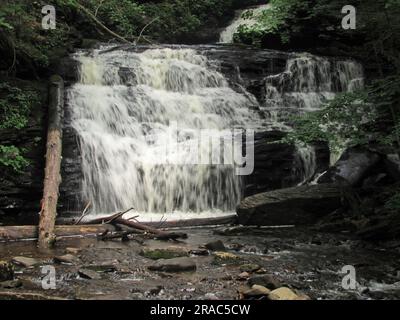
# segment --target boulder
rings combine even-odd
[[[246,198],[241,202],[237,208],[238,219],[240,224],[247,225],[262,225],[266,226],[275,225],[308,225],[313,224],[321,218],[339,208],[342,204],[342,195],[343,189],[341,186],[333,184],[322,184],[318,185],[307,185],[271,191],[254,195]]]
[[[256,275],[249,278],[248,283],[251,286],[256,285],[260,285],[265,287],[271,290],[281,287],[281,284],[279,280],[278,281],[275,277],[265,274],[267,275]]]
[[[185,257],[178,257],[180,258],[166,259],[162,259],[158,260],[153,264],[149,266],[148,267],[149,270],[154,271],[172,272],[176,272],[195,271],[196,269],[196,264],[192,259]]]
[[[281,287],[270,292],[268,296],[268,299],[271,300],[298,300],[299,296],[290,289],[286,287]]]
[[[336,183],[334,182],[343,183],[347,183],[352,186],[354,186],[360,183],[370,169],[374,167],[381,159],[381,156],[377,153],[361,148],[354,147],[346,150],[333,167],[332,167],[318,179],[317,183]]]
[[[222,241],[220,240],[216,241],[210,242],[206,244],[205,243],[205,248],[206,248],[211,251],[225,251],[226,249]]]

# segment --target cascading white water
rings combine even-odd
[[[225,211],[233,211],[240,200],[240,177],[236,175],[233,164],[220,164],[186,165],[184,159],[189,163],[197,163],[195,157],[208,160],[220,146],[214,144],[198,149],[199,143],[198,131],[202,129],[212,129],[212,135],[225,139],[227,134],[223,130],[235,127],[247,128],[260,126],[260,116],[252,110],[258,102],[249,94],[240,94],[229,88],[227,80],[202,55],[191,49],[173,49],[166,48],[147,50],[141,53],[118,50],[96,50],[89,55],[82,53],[75,56],[81,63],[80,82],[69,89],[67,100],[72,113],[72,126],[76,131],[80,141],[83,178],[82,184],[83,198],[92,203],[92,210],[96,213],[107,213],[134,207],[138,212],[155,213]],[[171,146],[171,132],[178,138],[172,144],[177,147],[173,152],[165,153],[166,145]],[[166,163],[158,161],[165,156]]]
[[[266,10],[270,8],[270,4],[265,4],[251,9],[247,9],[238,11],[237,15],[233,21],[221,32],[219,42],[222,43],[233,43],[234,34],[239,30],[240,25],[250,26],[254,26],[257,22],[257,18]],[[247,15],[251,12],[251,16]]]
[[[281,130],[291,130],[290,121],[291,116],[317,110],[323,107],[323,104],[334,98],[337,93],[342,92],[352,92],[363,87],[364,83],[364,78],[362,65],[352,60],[342,60],[336,61],[308,54],[294,54],[292,58],[287,61],[286,70],[279,74],[268,76],[265,80],[265,98],[266,102],[263,109],[269,122],[269,126]],[[316,161],[315,160],[315,150],[311,147],[298,147],[298,154],[304,164],[304,180],[308,180],[315,172]]]

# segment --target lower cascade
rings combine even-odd
[[[75,56],[80,63],[80,81],[69,89],[67,101],[72,113],[71,124],[79,138],[83,173],[82,190],[84,199],[91,202],[93,213],[113,212],[133,207],[139,212],[154,213],[223,211],[233,212],[241,197],[240,176],[236,175],[234,163],[211,161],[220,150],[219,140],[230,139],[230,128],[255,128],[261,124],[260,115],[253,110],[259,104],[251,94],[239,94],[230,88],[226,79],[204,56],[191,49],[176,49],[165,48],[147,50],[141,53],[118,50],[96,50],[90,54],[80,53]],[[232,152],[228,145],[225,153]]]

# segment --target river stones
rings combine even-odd
[[[88,269],[82,268],[78,270],[78,272],[79,276],[86,279],[99,280],[102,278],[100,274],[99,274],[95,271]]]
[[[258,285],[254,285],[248,290],[243,292],[244,297],[264,296],[268,296],[270,294],[271,290],[263,286]]]
[[[148,267],[148,269],[152,271],[172,272],[180,272],[195,271],[197,267],[195,262],[193,259],[186,257],[178,257],[180,258],[164,259],[160,259]]]
[[[163,259],[168,259],[182,257],[187,257],[189,254],[187,250],[180,248],[171,247],[169,248],[145,248],[141,250],[140,255],[146,258],[154,260]]]

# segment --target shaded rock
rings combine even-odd
[[[344,182],[354,186],[361,182],[361,181],[365,176],[368,171],[381,160],[381,156],[379,154],[360,148],[348,148],[343,154],[333,167],[327,170],[327,172],[320,177],[317,182],[320,183],[327,183]]]
[[[268,299],[271,300],[296,300],[300,297],[290,289],[286,287],[281,287],[270,292],[269,296],[268,294]]]
[[[9,263],[5,261],[0,261],[0,283],[1,281],[5,281],[12,280],[14,277],[14,270],[12,264]]]
[[[101,275],[100,275],[95,271],[88,269],[87,269],[81,268],[83,269],[79,269],[78,273],[80,277],[87,279],[99,280],[101,279]]]
[[[148,265],[148,269],[153,271],[174,272],[195,271],[196,269],[196,264],[192,259],[185,257],[178,257],[180,258],[166,259],[160,259],[158,260],[153,264],[149,266]]]
[[[389,173],[391,177],[393,177],[396,181],[400,180],[400,159],[398,154],[388,154],[384,160],[384,164],[388,173]]]
[[[245,198],[237,208],[238,218],[240,224],[249,225],[287,225],[289,224],[302,225],[312,224],[322,217],[341,207],[342,203],[342,187],[332,184],[321,184],[319,185],[307,185],[277,190],[259,194]]]
[[[211,251],[225,251],[226,249],[222,241],[220,240],[216,241],[210,242],[206,244],[205,243],[205,248],[206,248]]]
[[[274,277],[270,275],[256,275],[249,278],[248,283],[251,286],[256,285],[260,285],[265,287],[271,290],[281,287],[281,284],[279,280],[278,280]]]
[[[12,262],[18,265],[29,268],[39,264],[41,262],[36,259],[28,257],[18,256],[12,259]]]

